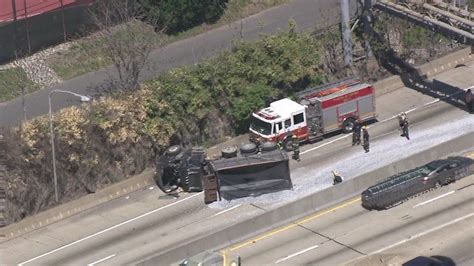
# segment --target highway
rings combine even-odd
[[[222,250],[229,257],[241,256],[243,265],[283,264],[290,265],[308,264],[317,265],[380,265],[387,264],[400,265],[418,256],[443,256],[451,259],[458,265],[474,265],[474,205],[474,176],[469,176],[453,184],[423,194],[388,210],[378,211],[369,211],[360,206],[360,196],[320,211],[286,225],[236,244]]]
[[[294,190],[286,193],[277,193],[253,199],[229,202],[220,202],[209,207],[203,204],[202,194],[183,194],[178,200],[164,195],[156,189],[146,189],[115,200],[54,224],[5,242],[0,243],[0,264],[44,265],[85,264],[130,264],[159,254],[192,240],[264,212],[277,206],[324,188],[330,186],[330,170],[336,168],[348,179],[416,152],[474,130],[474,120],[470,114],[451,105],[406,88],[383,95],[377,99],[379,122],[368,128],[372,136],[371,153],[364,154],[361,147],[350,147],[350,135],[337,135],[318,143],[302,146],[302,159],[301,163],[291,162],[292,176],[295,186]],[[444,72],[436,78],[461,86],[468,86],[472,81],[473,69],[472,65]],[[411,134],[412,138],[409,142],[399,136],[396,123],[392,118],[399,111],[414,110],[408,114],[412,123]],[[356,231],[359,224],[357,218],[341,222]],[[433,216],[431,220],[435,224],[442,224],[442,216]],[[351,214],[355,218],[365,216],[365,211],[359,210]],[[365,241],[360,248],[366,248],[370,253],[371,241]],[[457,214],[456,208],[447,212],[453,211],[452,215]],[[250,255],[249,259],[261,259]],[[424,206],[415,210],[424,210]],[[314,236],[315,240],[322,240]],[[285,256],[292,254],[279,254]]]

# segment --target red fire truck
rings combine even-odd
[[[267,141],[272,141],[284,143],[283,147],[287,150],[291,150],[292,138],[293,135],[297,136],[302,142],[310,141],[310,142],[322,139],[325,134],[341,130],[346,133],[351,132],[356,122],[362,123],[376,118],[375,93],[373,86],[369,84],[360,82],[357,78],[349,78],[341,81],[324,85],[320,87],[311,88],[298,93],[297,98],[297,102],[287,98],[282,99],[271,103],[269,107],[260,110],[252,114],[249,134],[251,142],[261,143]]]

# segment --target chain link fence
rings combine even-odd
[[[91,5],[84,5],[80,6],[64,7],[56,10],[29,17],[25,19],[18,19],[8,22],[0,23],[0,64],[16,58],[25,56],[47,47],[53,45],[75,38],[82,36],[90,30],[93,26],[88,10]]]

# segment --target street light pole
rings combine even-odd
[[[56,165],[55,156],[55,150],[54,133],[53,126],[52,105],[52,95],[55,93],[62,93],[69,94],[74,96],[79,97],[82,102],[88,102],[92,99],[90,97],[72,92],[68,91],[60,90],[52,90],[49,94],[48,100],[49,106],[49,116],[50,134],[50,138],[52,150],[52,156],[53,176],[54,180],[55,198],[56,202],[60,201],[59,200],[58,188],[57,179]]]

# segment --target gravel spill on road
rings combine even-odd
[[[474,131],[474,119],[470,116],[463,116],[458,119],[440,124],[434,127],[425,128],[421,129],[414,125],[410,132],[411,141],[401,137],[397,134],[393,134],[380,138],[376,138],[370,143],[371,149],[369,153],[364,153],[363,149],[359,146],[348,148],[346,152],[335,162],[330,164],[320,165],[316,163],[310,167],[307,166],[296,169],[291,174],[294,187],[292,191],[283,191],[275,193],[267,194],[256,197],[249,197],[228,201],[224,200],[210,204],[209,207],[219,209],[232,207],[239,204],[263,204],[268,207],[272,208],[301,198],[314,193],[328,187],[332,186],[332,170],[337,170],[347,180],[410,156],[440,144]]]

